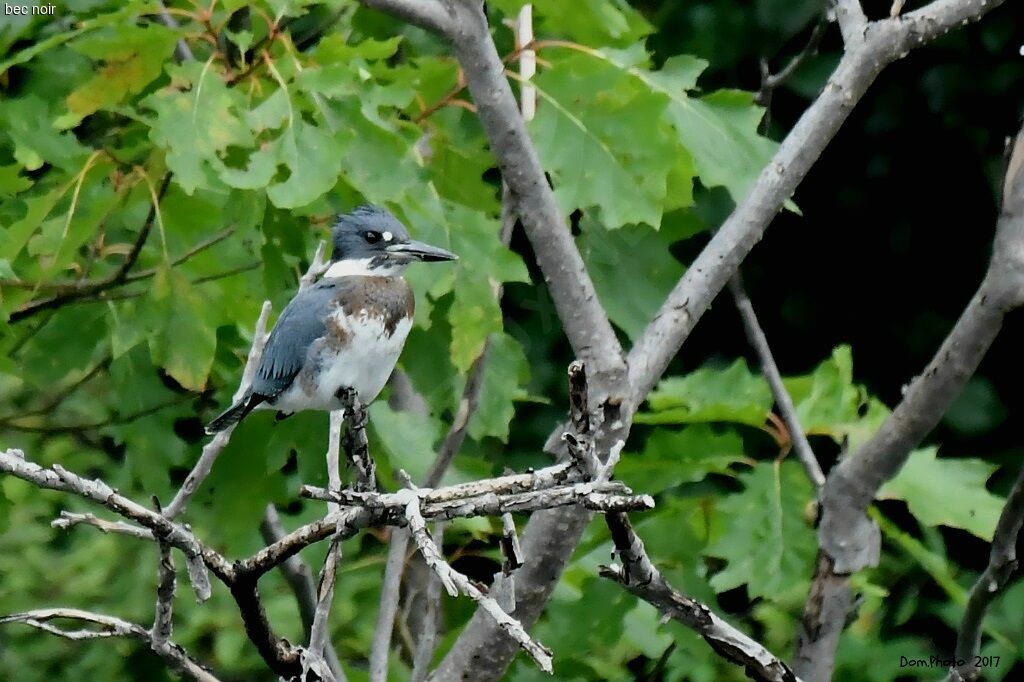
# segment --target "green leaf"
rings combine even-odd
[[[534,80],[542,101],[530,129],[545,169],[555,176],[555,196],[565,215],[578,208],[600,207],[603,223],[612,228],[631,223],[644,223],[657,227],[660,223],[667,190],[667,177],[678,158],[678,145],[673,144],[671,132],[663,117],[667,102],[604,62],[573,54],[557,61]]]
[[[694,88],[697,76],[708,63],[693,57],[681,56],[668,60],[661,71],[652,71],[640,65],[626,53],[609,50],[586,51],[592,56],[604,60],[640,80],[652,91],[667,97],[669,101],[666,112],[679,142],[690,154],[703,184],[708,187],[725,186],[734,201],[739,202],[770,160],[778,146],[775,142],[759,135],[757,131],[764,110],[753,103],[753,93],[735,90],[722,90],[700,98],[691,97],[687,91]]]
[[[570,4],[559,0],[533,0],[533,6],[540,33],[548,33],[567,37],[588,45],[616,45],[623,46],[637,42],[655,29],[642,14],[625,0],[579,0]],[[527,0],[499,0],[493,4],[510,17],[515,15]]]
[[[466,372],[482,350],[487,337],[492,333],[502,331],[502,313],[489,284],[485,278],[475,277],[468,271],[460,268],[457,272],[454,290],[454,300],[448,312],[448,320],[452,326],[451,357],[453,365],[460,371]]]
[[[697,424],[681,430],[663,428],[654,431],[648,438],[641,453],[625,456],[616,469],[616,475],[635,490],[655,494],[684,483],[700,481],[710,473],[728,473],[733,464],[748,461],[744,454],[742,438],[733,430],[718,431],[705,424]]]
[[[214,171],[223,166],[220,155],[226,154],[229,147],[250,148],[255,141],[251,130],[242,115],[249,110],[241,93],[227,86],[210,62],[206,65],[191,63],[168,68],[177,86],[162,89],[146,98],[143,103],[157,114],[149,133],[152,142],[167,151],[167,164],[175,174],[175,181],[190,194],[198,188],[218,188],[222,186]]]
[[[488,436],[497,438],[504,442],[508,440],[510,423],[515,413],[514,400],[521,392],[521,387],[530,379],[529,365],[521,344],[509,335],[502,333],[492,335],[477,406],[470,419],[468,427],[469,435],[476,441]]]
[[[943,525],[962,529],[990,542],[1005,500],[989,492],[986,487],[986,482],[998,467],[978,459],[956,458],[937,458],[937,447],[915,450],[897,476],[883,486],[878,495],[879,499],[898,499],[906,502],[912,514],[925,526]],[[942,493],[954,490],[955,494]]]
[[[9,136],[14,145],[13,156],[28,171],[36,171],[45,163],[50,163],[68,172],[77,174],[89,152],[72,133],[57,131],[51,124],[54,119],[50,104],[34,94],[25,97],[8,99],[0,102],[0,129]]]
[[[720,90],[702,98],[685,98],[677,91],[671,95],[673,104],[669,109],[679,139],[692,155],[702,183],[708,187],[725,186],[735,202],[741,201],[762,170],[769,163],[777,148],[778,144],[757,134],[757,129],[765,112],[753,103],[753,93],[735,90]]]
[[[628,226],[613,230],[607,230],[596,222],[585,217],[581,224],[581,233],[576,241],[601,302],[613,322],[635,341],[650,322],[684,271],[684,267],[669,252],[672,237],[664,231],[658,231],[645,226]],[[627,286],[622,286],[622,272],[644,273],[643,277],[632,278]]]
[[[451,356],[453,364],[461,371],[466,371],[482,350],[487,336],[502,329],[502,315],[494,285],[501,282],[516,281],[528,281],[529,276],[522,259],[501,243],[498,233],[501,225],[479,212],[452,204],[445,207],[445,219],[455,226],[451,233],[451,248],[461,259],[454,265],[454,300],[448,312],[448,320],[452,327]]]
[[[271,202],[280,208],[294,208],[306,205],[324,194],[334,186],[341,168],[343,151],[329,133],[320,127],[309,124],[297,117],[278,139],[278,162],[288,168],[289,176],[282,181],[271,184],[267,189],[267,195]]]
[[[739,476],[745,487],[742,492],[726,496],[719,505],[719,512],[725,517],[738,521],[727,525],[723,534],[707,547],[705,554],[725,559],[728,565],[711,578],[711,584],[719,593],[746,584],[750,597],[777,598],[809,580],[817,545],[814,531],[804,521],[804,509],[814,498],[812,487],[799,464],[789,461],[780,461],[757,463],[752,472]]]
[[[138,93],[161,74],[164,61],[171,56],[177,38],[175,32],[159,24],[151,23],[141,27],[130,24],[121,24],[94,32],[71,43],[73,49],[101,63],[95,76],[77,88],[67,97],[68,115],[60,119],[59,128],[71,127],[87,115],[119,103],[128,95]]]
[[[404,411],[394,411],[384,401],[377,401],[370,406],[370,423],[377,439],[383,446],[394,469],[404,468],[415,481],[421,481],[435,457],[434,444],[440,434],[440,423],[430,415]]]
[[[210,305],[197,288],[193,287],[179,272],[161,269],[154,279],[153,290],[154,304],[165,312],[165,325],[161,333],[150,341],[155,363],[159,363],[177,382],[187,389],[198,392],[203,390],[212,365],[216,344],[216,328],[210,322],[206,311]]]
[[[10,164],[12,165],[0,166],[0,197],[8,197],[13,196],[27,189],[33,185],[32,180],[20,174],[23,169],[19,164]]]
[[[637,414],[637,423],[660,424],[714,422],[732,422],[762,427],[774,401],[767,383],[761,377],[751,373],[744,359],[738,359],[725,369],[703,367],[683,377],[672,377],[662,380],[648,398],[649,411]]]
[[[852,353],[849,346],[842,345],[835,348],[830,358],[822,363],[809,375],[786,379],[784,383],[794,402],[800,422],[806,432],[818,435],[826,435],[850,448],[855,448],[873,435],[890,412],[880,401],[869,396],[864,388],[853,382]]]

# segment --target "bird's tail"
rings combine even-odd
[[[266,399],[265,396],[251,393],[247,393],[243,398],[209,423],[205,428],[205,432],[209,435],[215,434],[235,425],[239,422],[256,407]]]

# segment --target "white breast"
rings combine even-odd
[[[392,331],[387,329],[382,319],[363,314],[350,320],[340,308],[332,313],[332,323],[348,335],[345,344],[333,344],[326,340],[317,341],[310,348],[306,366],[292,384],[273,404],[271,408],[287,412],[306,410],[334,410],[342,408],[335,395],[340,387],[354,387],[362,403],[368,404],[377,397],[393,370],[411,328],[411,318],[400,319]]]

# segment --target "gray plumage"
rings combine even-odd
[[[420,261],[432,262],[456,259],[453,253],[411,239],[402,224],[384,208],[364,205],[338,218],[332,229],[333,259],[322,281],[298,293],[288,304],[272,330],[250,388],[240,401],[212,421],[205,430],[211,434],[232,426],[254,409],[275,408],[286,413],[308,409],[331,410],[341,408],[336,396],[342,388],[354,388],[366,403],[374,399],[394,367],[411,326],[414,304],[413,294],[401,274],[409,263]]]

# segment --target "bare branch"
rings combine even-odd
[[[863,40],[865,31],[868,25],[868,21],[859,0],[832,0],[831,12],[839,25],[843,40],[848,49],[858,42]]]
[[[974,664],[980,650],[982,625],[987,608],[1003,590],[1017,566],[1016,546],[1024,523],[1024,467],[1022,467],[1007,500],[995,530],[988,565],[971,589],[958,636],[954,658],[965,662],[950,675],[950,680],[973,680],[978,678],[980,671]]]
[[[457,0],[451,4],[457,21],[449,35],[454,53],[462,67],[481,122],[509,190],[514,212],[518,216],[533,247],[536,260],[544,275],[564,330],[576,354],[590,365],[594,386],[604,393],[601,401],[618,390],[624,370],[621,347],[600,302],[572,236],[558,208],[535,149],[530,141],[523,118],[505,74],[505,67],[493,43],[482,4],[473,0]]]
[[[200,560],[222,580],[229,581],[234,578],[235,568],[223,556],[197,539],[191,531],[119,494],[102,481],[84,479],[56,465],[50,468],[44,468],[25,459],[22,451],[11,449],[0,453],[0,471],[4,472],[43,488],[71,493],[98,503],[121,516],[132,520],[151,531],[155,538],[162,540],[184,552],[186,557]],[[204,591],[203,586],[194,584],[195,589],[200,593]],[[209,587],[208,581],[204,588],[208,593]]]
[[[321,274],[326,271],[328,264],[325,254],[326,246],[325,241],[319,241],[312,260],[307,270],[300,279],[299,286],[299,292],[312,285]]]
[[[73,641],[114,637],[130,637],[151,645],[152,639],[149,631],[140,625],[114,617],[71,608],[51,608],[31,611],[0,617],[0,624],[15,623],[22,623]],[[196,682],[219,682],[217,678],[192,658],[179,645],[168,642],[160,650],[154,649],[171,667]],[[60,619],[76,620],[99,626],[93,629],[67,630],[52,624],[51,621]]]
[[[715,652],[727,660],[743,667],[750,678],[769,682],[794,682],[798,680],[789,666],[759,643],[721,619],[705,605],[682,594],[668,583],[653,564],[647,554],[643,543],[632,527],[626,514],[608,514],[606,520],[622,565],[603,566],[599,575],[616,581],[634,595],[650,603],[665,616],[680,622],[704,638]]]
[[[1020,159],[1024,157],[1024,145],[1017,143],[1009,160],[1006,187],[989,266],[981,285],[925,370],[912,381],[905,395],[875,435],[831,470],[821,494],[822,515],[819,530],[820,555],[805,614],[796,660],[797,671],[808,680],[825,680],[831,676],[836,645],[852,604],[849,574],[877,563],[880,549],[879,528],[864,514],[881,486],[901,469],[912,450],[929,434],[976,370],[988,348],[1001,330],[1005,314],[1024,303],[1024,171]]]
[[[164,510],[164,515],[171,520],[183,513],[189,501],[205,479],[212,471],[213,465],[230,440],[234,426],[230,426],[214,436],[203,448],[199,459],[184,481],[181,488]],[[271,308],[270,300],[264,302],[254,330],[253,343],[248,355],[239,386],[231,401],[236,403],[245,393],[251,384],[268,338],[266,328]]]
[[[407,556],[409,533],[405,528],[397,528],[391,532],[382,588],[379,602],[380,606],[370,655],[369,670],[371,682],[387,682],[388,659],[391,649],[391,642],[395,618],[397,614],[403,570]]]
[[[52,527],[67,530],[76,525],[82,524],[92,526],[105,533],[116,533],[151,541],[156,541],[153,532],[145,528],[122,521],[111,521],[100,518],[90,513],[75,513],[62,510],[59,517],[50,522]]]
[[[427,583],[425,599],[425,610],[422,620],[422,627],[415,652],[411,677],[411,682],[423,682],[426,678],[436,645],[440,616],[441,596],[441,584],[440,579],[432,573]],[[432,537],[435,547],[443,547],[444,522],[436,522]]]
[[[317,593],[311,569],[299,555],[293,555],[280,563],[279,567],[296,600],[305,635],[308,641],[310,636],[317,602]],[[281,540],[286,535],[276,508],[273,504],[268,504],[260,526],[261,535],[265,544],[269,545]],[[342,674],[339,660],[333,645],[328,640],[324,652],[328,667],[336,678]]]
[[[750,299],[745,290],[739,272],[729,281],[729,287],[742,320],[747,339],[758,355],[762,371],[770,387],[784,424],[789,432],[791,442],[809,478],[818,490],[825,483],[825,477],[800,423],[791,397],[786,389],[763,330],[760,325]]]
[[[454,19],[439,0],[361,0],[362,4],[372,8],[389,13],[409,23],[445,36],[452,31]]]
[[[550,674],[552,670],[551,651],[528,635],[521,623],[508,615],[493,598],[486,596],[464,575],[455,570],[444,560],[429,534],[424,518],[420,511],[420,499],[413,491],[404,490],[397,494],[405,498],[405,517],[409,525],[410,532],[425,561],[437,574],[442,584],[451,596],[456,596],[461,592],[475,601],[483,611],[489,615],[508,636],[530,655],[541,669]]]

